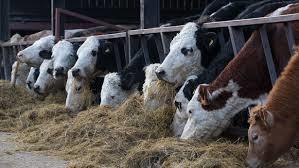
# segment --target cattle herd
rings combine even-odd
[[[207,22],[249,18],[266,16],[271,17],[299,12],[299,5],[296,0],[216,0],[209,4],[196,21],[186,23],[182,29],[173,39],[170,44],[170,50],[164,61],[160,65],[158,53],[153,48],[153,36],[148,36],[150,60],[153,64],[147,66],[142,49],[138,50],[128,65],[121,71],[117,73],[113,44],[105,40],[99,40],[94,36],[87,37],[84,43],[71,43],[66,40],[56,42],[54,36],[50,35],[41,38],[34,43],[17,54],[17,59],[20,64],[16,73],[16,62],[13,66],[11,74],[16,75],[16,84],[25,86],[34,95],[40,98],[59,91],[67,91],[66,108],[73,112],[79,112],[94,104],[116,107],[122,103],[131,95],[136,93],[143,94],[148,103],[147,107],[150,111],[165,103],[148,96],[148,88],[155,89],[152,83],[161,80],[171,84],[177,88],[174,104],[177,109],[171,126],[174,136],[184,139],[196,138],[201,139],[209,139],[217,137],[228,127],[234,117],[242,110],[247,112],[249,106],[257,106],[249,110],[250,117],[249,121],[250,125],[248,133],[249,146],[247,162],[250,167],[259,167],[275,160],[295,143],[299,125],[299,110],[295,101],[299,99],[298,93],[299,71],[299,50],[292,58],[288,48],[288,44],[282,23],[267,25],[266,29],[269,37],[277,72],[282,74],[273,88],[270,79],[261,39],[255,26],[246,27],[244,31],[247,42],[235,57],[228,33],[224,31],[224,37],[227,42],[221,45],[218,34],[219,30],[202,28],[202,24]],[[292,25],[294,32],[295,43],[299,42],[299,24],[293,21]]]

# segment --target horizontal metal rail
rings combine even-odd
[[[231,27],[246,26],[264,24],[278,23],[294,21],[298,21],[299,19],[299,13],[295,14],[291,14],[279,16],[271,17],[265,17],[249,19],[236,20],[224,21],[207,23],[203,24],[204,29],[205,28],[218,28]],[[178,26],[160,27],[145,29],[130,30],[126,32],[117,33],[101,35],[95,36],[99,39],[106,39],[123,38],[124,34],[128,33],[129,36],[139,35],[143,35],[161,33],[177,32],[181,30],[183,28],[183,24]],[[34,43],[34,41],[29,41],[25,42],[13,43],[5,42],[0,45],[3,47],[13,46],[24,45],[30,45]],[[81,37],[77,38],[73,38],[67,39],[68,41],[75,42],[82,42],[87,38],[85,37]]]

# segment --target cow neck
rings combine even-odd
[[[265,58],[263,52],[261,41],[258,33],[255,32],[239,53],[226,67],[211,85],[210,84],[208,89],[211,93],[219,89],[224,88],[228,85],[229,81],[232,81],[237,84],[240,88],[238,91],[238,96],[242,98],[249,98],[254,99],[258,98],[262,94],[263,94],[271,89],[271,85],[266,65]]]
[[[299,128],[299,109],[297,101],[299,100],[299,84],[298,86],[299,78],[299,51],[297,48],[297,53],[293,56],[289,63],[280,77],[277,81],[270,93],[268,97],[268,101],[266,105],[265,106],[267,110],[273,114],[274,118],[284,123],[286,123],[290,124],[295,128]]]

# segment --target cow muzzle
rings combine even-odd
[[[73,77],[76,78],[80,76],[80,69],[73,69],[72,72]]]
[[[157,69],[155,72],[157,77],[159,78],[157,79],[164,80],[163,77],[165,76],[166,72],[162,69]]]

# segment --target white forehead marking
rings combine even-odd
[[[282,12],[286,11],[292,4],[289,4],[289,5],[279,8],[272,13],[271,12],[270,17],[274,17],[279,16],[283,13]]]
[[[85,41],[80,47],[77,52],[78,57],[82,57],[83,56],[89,52],[92,52],[90,51],[94,50],[98,51],[98,48],[100,44],[98,39],[94,36],[89,36],[91,37],[88,37]]]
[[[55,38],[53,35],[49,35],[51,36],[48,36],[41,38],[38,40],[34,42],[32,46],[41,47],[44,49],[50,49],[54,46],[54,42]]]
[[[194,42],[195,38],[195,33],[198,29],[197,24],[193,22],[188,22],[190,23],[185,24],[181,31],[175,36],[171,42],[170,46],[174,45],[176,43],[182,43],[182,41],[182,40],[188,42],[186,41],[193,40]],[[180,44],[182,45],[184,44]]]
[[[54,56],[54,57],[60,53],[62,53],[58,55],[66,55],[63,53],[67,53],[68,54],[73,52],[73,47],[72,43],[69,42],[65,40],[62,40],[60,41],[54,45],[53,50],[52,48],[52,52]]]

